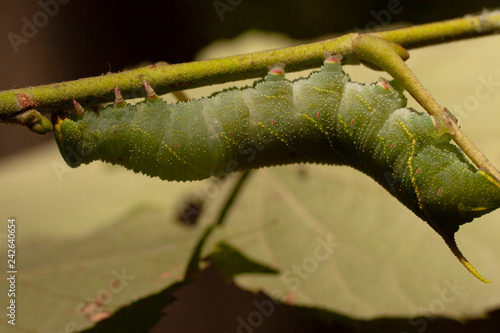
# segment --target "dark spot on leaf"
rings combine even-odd
[[[304,181],[308,179],[309,177],[308,170],[306,166],[302,165],[300,165],[297,170],[297,174],[299,179],[302,181]]]
[[[184,203],[176,219],[178,221],[182,224],[189,226],[195,226],[198,221],[200,215],[203,209],[203,202],[199,202],[189,201],[191,202]]]

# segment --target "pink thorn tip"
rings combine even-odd
[[[84,114],[84,110],[82,106],[75,100],[73,98],[73,103],[74,107],[76,110],[78,115],[81,116]]]
[[[390,84],[387,80],[383,78],[379,78],[378,84],[383,88],[387,90],[390,90],[392,88]]]
[[[114,90],[115,95],[115,99],[114,103],[115,105],[119,105],[123,104],[124,100],[121,93],[118,88],[118,86],[116,86]]]
[[[282,68],[276,67],[278,68],[274,68],[269,71],[269,74],[278,75],[283,75],[284,73],[284,69]]]
[[[150,85],[145,81],[143,81],[143,84],[145,89],[147,93],[147,98],[151,100],[156,98],[156,94]]]
[[[276,75],[282,75],[284,74],[284,70],[285,64],[280,62],[277,63],[271,66],[269,66],[269,74]]]
[[[325,59],[325,63],[340,63],[341,59],[342,59],[342,55],[340,54],[328,54],[327,52]]]

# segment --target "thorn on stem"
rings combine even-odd
[[[154,100],[155,99],[157,95],[156,94],[150,85],[145,81],[143,81],[143,84],[145,89],[147,93],[147,99],[152,100]]]
[[[117,106],[122,105],[124,101],[124,100],[120,91],[118,87],[119,86],[115,86],[114,92],[115,94],[115,99],[114,104]]]
[[[76,108],[77,113],[79,116],[83,116],[84,112],[84,110],[82,106],[74,99],[73,98],[73,103],[75,110]]]

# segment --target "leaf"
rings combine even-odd
[[[181,281],[172,285],[158,293],[136,301],[129,305],[120,309],[110,318],[99,322],[90,329],[82,331],[87,333],[116,332],[126,333],[149,332],[161,319],[164,315],[162,309],[169,304],[175,302],[174,294],[173,293],[190,283],[186,281]]]
[[[161,182],[101,163],[73,170],[66,167],[60,182],[50,164],[63,165],[56,147],[53,143],[40,149],[35,153],[14,158],[0,167],[0,183],[12,191],[3,191],[0,195],[2,217],[16,217],[17,231],[16,246],[18,271],[16,300],[18,316],[15,329],[9,324],[2,332],[13,332],[22,329],[32,332],[65,332],[91,327],[97,319],[106,317],[119,308],[147,295],[156,293],[168,286],[182,280],[192,250],[204,229],[203,224],[198,223],[194,226],[186,226],[179,221],[179,215],[211,181],[185,184]],[[0,306],[5,309],[9,298],[1,297]],[[0,283],[0,290],[8,290],[5,277]],[[2,253],[6,253],[6,243],[3,237],[1,245]],[[202,210],[201,214],[210,215],[209,210]]]
[[[228,224],[219,231],[213,242],[223,240],[270,265],[279,269],[282,274],[275,276],[242,276],[235,279],[239,285],[254,292],[261,290],[280,300],[294,304],[321,308],[359,318],[370,318],[389,315],[409,317],[425,314],[443,314],[451,317],[460,318],[479,315],[493,304],[496,285],[488,289],[470,276],[455,259],[435,232],[381,189],[367,177],[349,170],[332,170],[326,167],[306,167],[308,181],[301,181],[296,166],[272,170],[261,170],[252,180],[238,204],[228,218]],[[481,258],[480,250],[487,251],[491,257],[497,251],[494,243],[488,248],[479,241],[475,247],[467,246],[466,252],[476,265],[488,271],[488,277],[500,273],[486,258]]]

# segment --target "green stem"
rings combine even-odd
[[[438,118],[456,143],[478,168],[484,169],[493,175],[500,184],[500,173],[464,134],[456,123],[451,117],[449,111],[439,105],[427,90],[423,86],[403,60],[400,55],[402,53],[398,44],[394,44],[377,37],[369,35],[362,35],[355,41],[354,46],[359,58],[369,62],[381,68],[397,80],[428,113]]]
[[[234,187],[224,206],[220,211],[219,216],[216,222],[215,223],[216,227],[222,225],[229,210],[233,204],[241,189],[248,177],[251,173],[251,170],[248,171],[243,171],[239,176],[239,178]]]
[[[34,108],[43,113],[52,113],[72,108],[72,100],[75,99],[83,105],[91,105],[114,101],[113,89],[118,86],[125,98],[144,96],[142,82],[147,81],[159,95],[169,92],[237,80],[265,76],[268,67],[278,62],[285,62],[287,72],[291,72],[320,66],[325,52],[331,52],[344,55],[345,63],[355,64],[359,62],[354,53],[353,43],[360,34],[354,33],[333,39],[291,47],[223,58],[172,65],[158,64],[123,72],[41,86],[16,89],[0,92],[0,121],[17,123],[14,117],[17,113]],[[500,10],[490,13],[423,25],[376,33],[374,35],[396,43],[408,49],[455,40],[492,34],[500,31]]]
[[[214,224],[208,227],[201,237],[197,244],[189,261],[186,271],[186,276],[191,275],[199,270],[199,264],[202,251],[204,245],[211,234],[217,227],[222,225],[230,209],[241,190],[243,185],[247,181],[248,177],[251,173],[251,171],[244,171],[238,175],[238,179],[225,203],[223,208],[221,209],[218,217]]]

